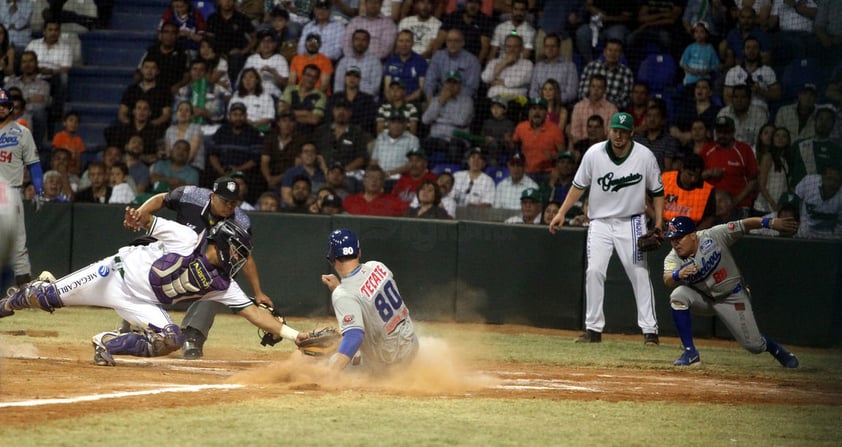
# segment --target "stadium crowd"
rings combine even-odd
[[[72,60],[61,29],[69,23],[107,29],[111,2],[103,0],[92,18],[56,5],[42,12],[32,11],[32,2],[5,0],[0,12],[0,69],[20,120],[31,129],[45,164],[44,200],[138,204],[151,195],[185,185],[209,186],[219,176],[232,176],[240,185],[243,209],[259,211],[423,217],[496,216],[509,223],[546,224],[564,200],[583,152],[602,149],[612,114],[622,110],[634,116],[635,141],[653,150],[662,170],[666,192],[665,218],[688,214],[700,229],[739,217],[791,215],[801,219],[797,238],[842,238],[842,19],[840,0],[416,0],[174,1],[162,12],[156,38],[139,62],[133,83],[125,88],[114,123],[105,130],[105,147],[91,147],[79,137],[80,115],[65,106]],[[569,224],[586,225],[586,199],[567,214]],[[29,19],[43,16],[43,37],[29,31]]]

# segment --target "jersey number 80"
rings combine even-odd
[[[401,308],[403,304],[403,301],[392,281],[388,281],[383,287],[383,291],[376,296],[374,300],[374,304],[383,322],[388,322],[394,315],[395,311]]]

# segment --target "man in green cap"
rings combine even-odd
[[[655,213],[654,227],[663,230],[664,189],[657,161],[650,149],[632,140],[634,121],[630,114],[624,112],[613,114],[610,121],[609,140],[592,145],[585,153],[573,180],[573,185],[548,229],[554,234],[558,227],[563,226],[565,215],[582,196],[586,188],[590,188],[587,215],[589,222],[587,239],[586,302],[586,330],[575,342],[599,344],[605,323],[603,305],[606,272],[612,252],[616,251],[632,284],[638,308],[638,324],[643,332],[645,345],[652,346],[659,345],[657,317],[655,313],[654,296],[645,254],[637,248],[637,239],[646,233],[646,194],[651,195]]]

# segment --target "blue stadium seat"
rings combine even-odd
[[[811,83],[816,85],[819,93],[823,92],[823,81],[821,69],[817,60],[813,58],[794,59],[785,67],[780,80],[782,91],[782,101],[787,102],[797,97],[798,92],[805,83]]]
[[[499,166],[497,167],[487,167],[484,172],[495,180],[495,184],[499,183],[510,175],[506,166]]]
[[[648,84],[651,94],[663,92],[674,87],[677,69],[677,65],[673,57],[666,53],[655,53],[647,55],[639,67],[636,80]]]
[[[463,170],[462,164],[454,164],[442,163],[438,164],[431,169],[431,172],[437,176],[443,172],[448,172],[452,173]]]

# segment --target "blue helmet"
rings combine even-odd
[[[14,101],[8,90],[4,88],[0,88],[0,104],[9,106],[11,112],[14,110]]]
[[[327,259],[332,262],[339,257],[347,257],[345,256],[356,257],[360,255],[360,248],[358,239],[355,233],[348,229],[337,229],[330,234],[328,240],[328,246],[326,256]]]
[[[690,218],[686,216],[677,216],[667,222],[667,226],[665,236],[670,239],[683,237],[687,234],[695,232],[696,228],[695,222]]]

